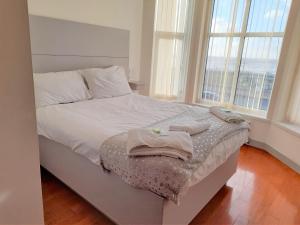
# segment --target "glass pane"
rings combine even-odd
[[[211,26],[211,32],[214,33],[240,32],[241,31],[244,14],[245,12],[246,0],[215,0],[214,3],[213,12],[213,16]]]
[[[208,55],[205,73],[205,77],[204,82],[202,94],[202,99],[211,101],[222,102],[229,102],[231,94],[232,87],[233,81],[233,77],[237,62],[237,56],[240,39],[236,37],[232,38],[228,37],[211,37],[209,43]]]
[[[167,39],[159,38],[157,42],[158,46],[157,45],[156,60],[156,64],[154,74],[155,80],[155,84],[153,88],[154,90],[154,95],[158,97],[168,97],[173,98],[171,97],[181,96],[182,89],[184,86],[185,80],[181,80],[184,78],[181,74],[182,66],[182,61],[183,53],[182,55],[183,47],[183,41],[178,39]]]
[[[240,69],[236,92],[234,104],[251,109],[267,110],[269,105],[272,90],[275,78],[279,55],[281,47],[282,42],[282,38],[274,37],[253,37],[249,38],[246,38]]]
[[[157,0],[156,2],[156,6],[155,31],[174,32],[178,32],[183,33],[185,30],[186,24],[185,26],[186,21],[189,3],[188,0]]]
[[[248,22],[247,31],[250,32],[284,32],[285,28],[291,3],[291,0],[252,0],[251,5]]]

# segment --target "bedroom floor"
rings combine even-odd
[[[241,151],[238,169],[236,173],[229,181],[197,216],[190,224],[233,224],[237,225],[250,224],[270,224],[274,225],[283,224],[300,224],[300,175],[293,171],[276,159],[267,153],[258,149],[247,146],[243,146]],[[60,224],[93,225],[97,224],[102,225],[114,224],[84,200],[46,171],[42,169],[42,181],[45,221],[45,225]]]

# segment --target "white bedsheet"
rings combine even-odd
[[[167,102],[157,101],[147,97],[135,94],[130,94],[124,96],[101,99],[96,99],[68,104],[64,104],[49,106],[37,109],[37,122],[38,134],[46,137],[51,140],[55,141],[73,149],[76,152],[86,157],[94,163],[99,164],[99,150],[102,143],[108,138],[131,129],[143,127],[147,126],[159,121],[175,115],[188,109],[189,105],[177,104]]]
[[[101,145],[107,138],[129,130],[135,128],[145,127],[159,121],[175,115],[188,109],[190,106],[165,102],[157,101],[150,98],[134,94],[130,94],[125,96],[103,99],[97,99],[69,104],[55,105],[37,109],[37,116],[38,134],[71,148],[71,149],[87,158],[94,163],[99,165],[99,150]],[[199,180],[204,178],[220,165],[242,145],[248,140],[248,131],[245,130],[216,145],[202,166],[201,166],[191,178],[187,185],[192,186]],[[203,112],[209,111],[203,108]]]

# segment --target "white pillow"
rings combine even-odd
[[[108,68],[102,69],[104,68],[97,68],[82,70],[82,73],[87,82],[90,92],[93,98],[106,98],[119,96],[126,95],[132,93],[132,91],[130,87],[126,76],[125,71],[122,67],[117,66],[113,66]]]
[[[79,71],[66,71],[62,72],[40,73],[36,73],[33,75],[34,79],[34,87],[35,95],[36,107],[42,107],[50,105],[58,104],[63,103],[68,103],[86,100],[90,98],[90,95],[82,77]]]

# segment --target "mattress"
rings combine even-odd
[[[37,122],[38,134],[68,147],[77,153],[88,159],[93,163],[100,165],[100,160],[99,153],[102,143],[109,138],[134,128],[146,127],[155,123],[171,117],[188,110],[191,106],[181,104],[159,101],[143,96],[135,94],[103,99],[95,99],[74,103],[49,106],[37,109]],[[243,130],[218,144],[211,152],[203,164],[198,169],[189,182],[189,185],[193,185],[205,177],[220,165],[243,144],[248,141],[248,130]],[[205,114],[208,110],[204,108],[200,108]]]

